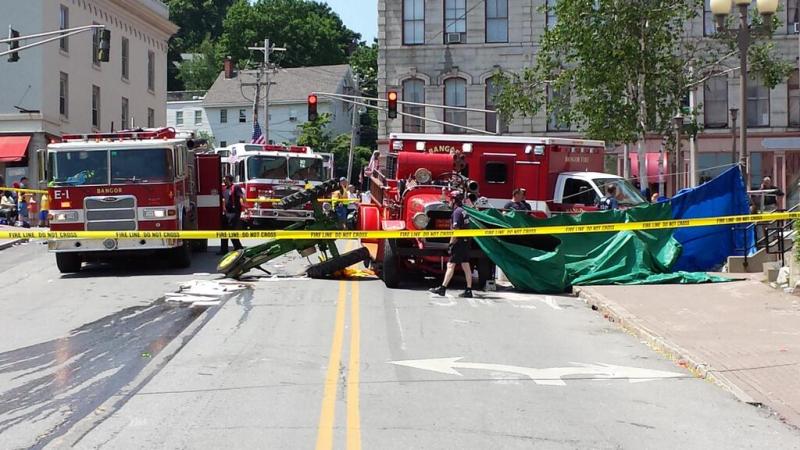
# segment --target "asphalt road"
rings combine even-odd
[[[576,298],[524,295],[511,292],[482,293],[474,300],[430,296],[425,282],[400,290],[387,290],[379,280],[309,280],[292,277],[302,269],[304,259],[284,257],[268,268],[279,276],[253,278],[248,291],[200,314],[156,302],[164,292],[174,291],[179,281],[212,277],[192,273],[212,266],[215,259],[207,255],[192,271],[163,273],[165,268],[130,269],[98,267],[76,278],[60,277],[45,250],[33,244],[0,252],[0,272],[6,280],[20,273],[25,281],[8,285],[11,295],[0,295],[0,428],[0,448],[24,448],[37,445],[55,448],[347,448],[401,449],[504,448],[800,448],[800,435],[760,409],[739,402],[716,386],[697,379],[622,332]],[[43,384],[29,381],[38,370],[58,373],[77,359],[86,374],[53,397],[41,392],[61,388],[55,381]],[[142,358],[140,351],[156,338],[162,345],[175,336],[159,366],[158,354]],[[58,398],[71,396],[101,379],[89,401],[60,402]],[[118,387],[146,375],[145,380],[134,390]],[[109,366],[122,367],[109,376]],[[68,350],[58,350],[66,339]]]

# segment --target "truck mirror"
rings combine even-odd
[[[47,169],[48,161],[48,155],[47,148],[41,148],[36,151],[37,155],[37,165],[38,175],[39,181],[47,181],[48,177]]]

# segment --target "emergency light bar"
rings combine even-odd
[[[170,127],[133,130],[125,130],[117,132],[105,133],[73,134],[65,134],[61,137],[63,142],[74,141],[105,140],[133,140],[156,139],[174,139],[176,136],[175,128]]]

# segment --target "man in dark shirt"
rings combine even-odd
[[[241,213],[246,210],[244,203],[244,192],[241,187],[233,184],[233,176],[227,174],[224,178],[224,185],[223,196],[224,204],[223,227],[228,230],[237,230],[241,228]],[[219,254],[228,254],[228,239],[221,239],[221,248]],[[230,239],[233,244],[234,250],[242,249],[243,247],[239,239]]]
[[[617,191],[616,184],[610,183],[605,186],[606,196],[601,199],[598,205],[598,210],[614,210],[618,209],[619,205],[618,201],[616,197]]]
[[[770,192],[763,194],[763,210],[766,212],[772,212],[777,210],[777,197],[783,196],[784,194],[778,187],[774,185],[770,177],[766,175],[763,179],[759,190],[768,191]]]
[[[469,238],[457,237],[450,238],[449,253],[449,258],[446,271],[442,285],[436,288],[430,289],[430,292],[444,296],[448,285],[452,279],[457,265],[461,266],[465,276],[467,288],[459,297],[472,298],[472,270],[470,266],[469,259],[470,245]],[[468,228],[469,219],[463,207],[464,196],[462,192],[458,191],[453,191],[450,195],[450,202],[453,209],[451,219],[451,228],[455,230]]]
[[[513,191],[512,200],[506,203],[504,207],[505,210],[526,211],[530,211],[531,209],[530,205],[526,202],[526,190],[523,188],[518,188]]]

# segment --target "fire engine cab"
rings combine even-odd
[[[50,144],[46,150],[48,189],[50,200],[50,222],[52,231],[174,231],[178,230],[219,229],[221,224],[220,159],[219,155],[196,152],[193,139],[178,136],[172,127],[79,135],[75,134],[64,135],[61,142]],[[148,250],[168,253],[175,266],[184,267],[190,265],[192,246],[199,250],[207,249],[207,240],[182,240],[177,238],[127,239],[53,239],[48,242],[49,250],[55,253],[58,267],[62,273],[77,272],[84,261],[104,258],[125,253],[141,254]]]
[[[271,226],[281,222],[293,222],[313,219],[313,211],[310,204],[301,209],[285,209],[274,208],[270,200],[277,200],[304,189],[306,185],[317,186],[332,178],[333,168],[333,155],[314,152],[310,147],[273,145],[249,144],[239,143],[215,151],[224,155],[223,164],[225,172],[234,176],[235,182],[243,188],[247,200],[267,200],[264,202],[244,201],[249,213],[243,219],[254,227]]]
[[[359,206],[359,229],[364,230],[416,230],[449,229],[451,210],[446,199],[450,192],[458,190],[475,199],[473,206],[480,208],[503,208],[516,188],[525,188],[533,216],[547,217],[554,211],[571,212],[596,210],[608,183],[617,185],[617,200],[623,208],[645,202],[638,191],[621,177],[603,173],[604,144],[600,141],[538,137],[515,137],[415,134],[391,134],[389,144],[390,151],[385,155],[375,153],[364,173],[369,179],[369,201]],[[397,287],[404,276],[411,272],[439,274],[446,266],[449,239],[403,239],[379,241],[366,239],[365,244],[372,244],[375,267],[388,287]],[[479,287],[491,277],[491,264],[474,244],[471,254],[473,267],[477,267]]]

